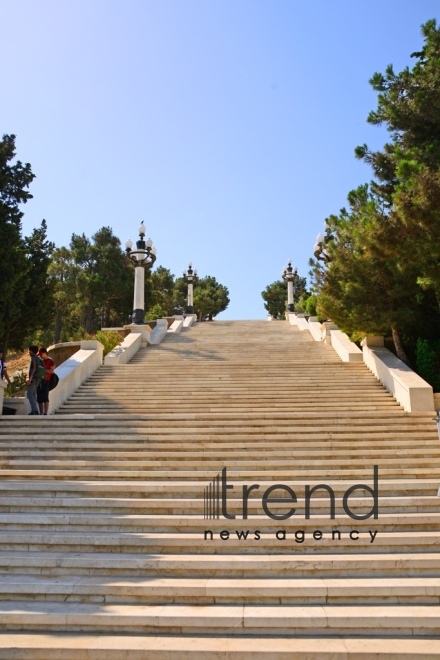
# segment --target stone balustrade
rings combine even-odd
[[[307,318],[305,314],[287,313],[287,319],[290,325],[296,326],[301,330],[308,329],[315,341],[320,341],[330,344],[338,354],[342,361],[349,362],[364,362],[373,373],[404,408],[408,412],[440,410],[440,394],[434,395],[432,387],[385,347],[383,337],[367,337],[362,342],[362,350],[344,333],[331,321],[320,323],[316,317]]]
[[[407,411],[413,412],[418,411],[434,411],[434,399],[432,387],[385,347],[383,337],[366,337],[362,342],[364,362],[374,374],[384,385],[387,389]]]

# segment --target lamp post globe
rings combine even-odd
[[[129,238],[125,244],[126,255],[135,266],[134,293],[134,297],[132,319],[132,324],[143,325],[145,320],[145,269],[151,269],[156,259],[156,249],[153,245],[151,238],[145,239],[146,229],[142,220],[138,230],[139,238],[136,242],[136,248],[133,250],[133,243]]]

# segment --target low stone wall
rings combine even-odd
[[[347,362],[363,362],[363,354],[361,349],[353,342],[349,338],[346,334],[339,330],[330,329],[331,345],[338,354],[342,361]]]
[[[196,321],[196,317],[197,318],[195,314],[189,314],[185,316],[183,326],[184,324],[184,328],[188,328],[192,326]]]
[[[73,354],[79,350],[81,342],[79,341],[74,341],[72,342],[68,342],[56,344],[48,347],[48,354],[50,358],[54,360],[56,366],[60,365],[65,361],[69,359]]]
[[[440,393],[435,395],[431,386],[400,360],[390,351],[384,347],[384,337],[369,337],[364,339],[362,343],[362,351],[341,331],[330,320],[320,324],[315,317],[310,317],[307,322],[302,314],[288,313],[287,318],[289,324],[298,326],[301,330],[306,328],[305,323],[315,341],[321,341],[331,344],[342,360],[348,362],[364,362],[373,373],[404,408],[407,412],[433,412],[440,409]]]
[[[151,333],[148,339],[148,343],[154,345],[158,344],[162,341],[166,334],[168,330],[168,319],[157,319],[155,327]]]
[[[383,337],[367,337],[362,342],[364,362],[388,390],[407,411],[414,412],[434,412],[434,399],[432,387],[387,349],[383,345]]]
[[[309,327],[309,330],[312,336],[315,341],[321,341],[323,340],[321,322],[317,320],[319,319],[316,317],[309,317],[308,323]]]
[[[179,333],[181,332],[183,328],[184,322],[183,316],[175,316],[174,319],[175,319],[173,323],[168,328],[168,333]]]
[[[141,347],[142,343],[142,332],[136,333],[134,331],[127,336],[122,343],[113,349],[104,357],[104,365],[115,365],[128,363]]]
[[[98,340],[84,340],[80,342],[80,349],[75,352],[71,357],[56,368],[55,372],[58,376],[60,380],[58,385],[55,389],[51,391],[49,398],[50,402],[49,410],[49,414],[53,414],[89,376],[101,366],[103,362],[104,347]]]
[[[104,348],[102,344],[96,340],[84,340],[80,342],[63,343],[62,347],[67,350],[70,344],[71,350],[74,350],[73,354],[55,368],[55,372],[58,376],[60,380],[56,388],[50,392],[49,399],[50,403],[49,408],[49,414],[53,414],[93,372],[102,365]],[[31,410],[30,405],[26,397],[15,397],[9,398],[4,402],[6,406],[16,410],[16,414],[29,414]],[[58,345],[52,347],[56,349]]]

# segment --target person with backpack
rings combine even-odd
[[[45,376],[39,383],[37,391],[37,399],[39,406],[40,415],[47,415],[49,406],[49,388],[52,375],[55,369],[55,362],[48,356],[47,349],[42,347],[39,351],[39,356],[43,361],[46,372]]]
[[[38,346],[34,345],[29,347],[29,355],[31,359],[29,370],[28,380],[26,381],[27,389],[26,396],[31,406],[31,411],[30,415],[39,415],[37,396],[37,390],[40,380],[46,376],[46,371],[44,363],[38,354]]]
[[[0,379],[2,380],[5,378],[9,386],[10,385],[12,384],[7,371],[7,366],[4,360],[3,359],[3,352],[4,351],[0,350]]]

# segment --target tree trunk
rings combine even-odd
[[[7,359],[6,358],[9,344],[9,338],[10,332],[9,330],[5,332],[5,333],[3,341],[3,346],[2,344],[1,348],[3,351],[3,360]]]
[[[392,326],[391,331],[392,329],[392,336],[397,355],[400,360],[410,367],[411,365],[409,359],[406,354],[404,349],[398,332],[395,327]]]
[[[93,328],[93,317],[94,309],[92,305],[88,305],[86,313],[85,325],[85,329],[86,333],[91,334],[92,334]]]
[[[63,317],[62,312],[59,308],[56,313],[55,319],[54,332],[54,339],[53,344],[59,343],[61,335],[62,328],[63,322]]]

